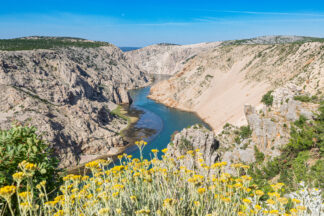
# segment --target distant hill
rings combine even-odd
[[[221,44],[224,45],[234,45],[253,44],[276,44],[295,43],[315,42],[324,42],[324,38],[311,37],[299,36],[263,36],[259,37],[248,39],[235,40],[225,41]]]
[[[140,47],[118,47],[124,52],[126,52],[136,50],[142,48]]]
[[[109,46],[110,44],[106,42],[93,41],[80,38],[66,37],[54,37],[36,36],[32,36],[30,37],[26,37],[10,39],[1,39],[0,42],[0,50],[11,51],[25,50],[44,49],[52,49],[66,47],[82,47],[87,48],[94,47]]]

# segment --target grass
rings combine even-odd
[[[127,121],[127,125],[124,129],[120,131],[120,135],[123,136],[124,136],[124,133],[123,132],[130,127],[131,124],[135,123],[138,119],[137,117],[128,116],[127,113],[128,113],[125,109],[125,108],[119,105],[115,108],[115,109],[111,111],[111,114],[115,115]]]

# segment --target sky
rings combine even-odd
[[[141,47],[157,43],[164,43],[187,44],[225,40],[241,39],[267,35],[292,35],[324,37],[324,0],[315,1],[311,0],[304,1],[276,0],[241,1],[229,0],[218,1],[214,0],[200,0],[196,1],[188,0],[165,0],[161,1],[155,0],[95,0],[89,1],[77,0],[0,0],[0,38],[3,39],[35,35],[48,36],[69,36],[109,42],[119,46],[130,46]]]

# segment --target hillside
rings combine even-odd
[[[99,155],[113,153],[127,144],[119,134],[120,130],[127,126],[127,121],[111,113],[119,104],[128,104],[131,100],[127,92],[128,89],[137,88],[147,85],[148,81],[145,74],[138,69],[135,65],[129,62],[119,48],[106,44],[105,46],[95,47],[71,47],[63,48],[16,51],[0,51],[0,121],[1,129],[9,128],[13,121],[33,124],[40,130],[45,132],[44,137],[55,150],[61,161],[61,166],[65,167],[90,160]],[[55,38],[55,41],[65,41],[65,38]],[[38,39],[32,38],[36,41],[43,42],[43,38]],[[88,43],[77,39],[78,43]]]
[[[315,42],[324,42],[324,38],[311,37],[299,36],[263,36],[254,38],[247,39],[235,40],[225,41],[221,44],[224,45],[233,45],[252,44],[279,44],[296,43]]]
[[[105,46],[109,46],[110,44],[106,42],[94,41],[79,38],[65,37],[54,37],[36,36],[32,36],[30,37],[26,37],[10,39],[0,39],[0,50],[9,51],[27,50],[46,49],[53,49],[71,47],[76,47],[91,48]]]
[[[221,42],[215,42],[213,43],[204,43],[188,45],[184,45],[168,44],[164,43],[153,45],[132,51],[126,53],[127,57],[136,64],[137,64],[140,69],[148,73],[153,74],[164,74],[171,75],[176,73],[180,71],[184,67],[185,63],[195,56],[199,53],[218,46]]]
[[[318,42],[306,42],[304,43],[268,44],[222,45],[198,54],[193,58],[186,62],[181,70],[168,80],[157,84],[152,87],[150,97],[151,98],[172,107],[195,112],[207,122],[211,125],[215,132],[219,132],[226,122],[237,125],[242,125],[247,123],[244,114],[243,108],[246,103],[255,106],[259,104],[263,95],[269,90],[271,90],[290,82],[298,86],[300,93],[307,92],[312,95],[322,94],[324,86],[324,43]]]

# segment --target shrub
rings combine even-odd
[[[236,136],[234,139],[234,140],[236,144],[240,144],[241,143],[241,139],[240,136]]]
[[[54,184],[58,175],[58,170],[56,169],[58,164],[58,160],[52,156],[52,152],[51,150],[41,136],[37,135],[35,127],[24,126],[20,126],[14,125],[11,129],[7,130],[0,130],[0,186],[13,183],[12,174],[14,174],[17,168],[18,164],[25,160],[31,163],[37,164],[38,168],[35,174],[37,181],[47,180],[49,184]]]
[[[301,95],[297,96],[294,96],[293,99],[296,100],[304,102],[310,102],[311,100],[311,98],[309,96],[305,95]]]
[[[241,126],[240,129],[240,135],[242,139],[245,139],[250,137],[252,133],[252,131],[249,125],[247,126]]]
[[[223,127],[223,129],[226,129],[231,127],[231,125],[227,122]]]
[[[271,95],[273,91],[269,91],[264,95],[263,96],[261,102],[262,102],[267,106],[272,106],[273,102],[273,96]]]
[[[16,172],[18,164],[25,163],[29,163],[36,164],[37,169],[33,170],[33,174],[35,178],[33,178],[33,184],[37,184],[43,181],[47,181],[46,190],[51,191],[56,190],[58,185],[60,184],[60,179],[58,174],[60,170],[57,169],[58,161],[55,157],[53,157],[51,149],[41,136],[37,135],[37,131],[35,127],[13,125],[11,129],[7,130],[0,130],[0,187],[6,185],[12,185],[14,182],[12,175]],[[14,209],[10,209],[13,211],[18,211],[17,205],[17,198],[15,194],[12,204],[14,204]],[[9,214],[8,209],[0,211],[0,215]],[[37,195],[40,193],[31,188],[30,190]],[[20,186],[21,190],[26,188]],[[1,204],[1,198],[0,200],[0,206]]]
[[[260,152],[258,148],[255,146],[254,147],[254,155],[257,163],[260,163],[264,161],[265,157],[264,153]]]

